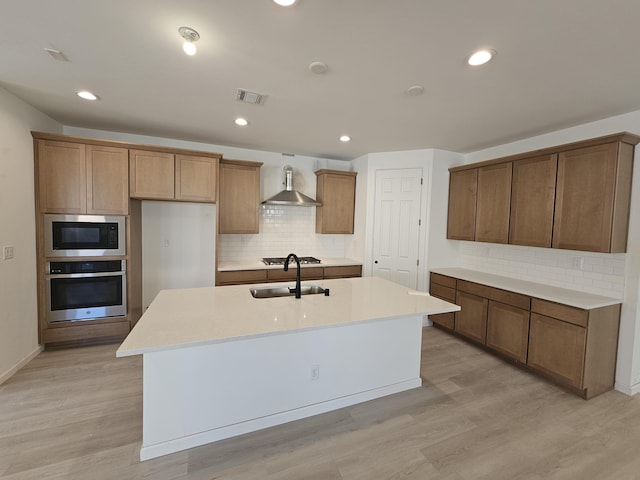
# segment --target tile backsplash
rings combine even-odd
[[[472,242],[460,242],[460,267],[515,278],[621,299],[624,294],[626,254],[608,254],[530,247]]]
[[[310,207],[263,205],[260,209],[260,234],[244,235],[225,234],[218,237],[218,251],[219,261],[244,261],[258,259],[265,257],[280,257],[285,256],[292,252],[300,256],[315,256],[319,258],[339,258],[344,257],[345,245],[344,235],[327,235],[315,233],[316,208]]]

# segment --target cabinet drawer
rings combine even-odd
[[[431,315],[429,317],[434,323],[450,330],[454,330],[455,323],[455,319],[454,312],[449,312],[451,313],[447,313]]]
[[[267,270],[239,270],[237,271],[218,271],[216,275],[216,285],[229,285],[240,284],[263,283],[267,282]]]
[[[455,289],[437,284],[432,283],[430,286],[430,294],[435,297],[448,301],[455,303],[456,297],[456,293]]]
[[[327,279],[337,278],[362,277],[362,265],[351,265],[349,266],[344,266],[324,267],[324,278]]]
[[[281,269],[275,270],[271,269],[267,270],[267,282],[277,282],[291,280],[296,280],[296,268],[290,265],[287,272]],[[311,267],[309,268],[301,268],[300,277],[303,280],[319,280],[323,278],[323,267]]]
[[[473,294],[520,308],[528,310],[530,306],[531,299],[528,296],[495,288],[488,286],[462,280],[458,280],[457,285],[458,290]]]
[[[588,325],[589,312],[588,311],[539,299],[533,297],[531,305],[531,311],[577,325],[584,327]]]
[[[451,277],[435,273],[430,273],[430,283],[433,284],[435,283],[444,286],[451,288],[456,288],[456,279]]]

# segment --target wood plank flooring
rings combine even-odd
[[[614,391],[586,401],[434,328],[424,328],[422,370],[424,387],[306,419],[144,462],[138,460],[142,428],[142,358],[115,358],[116,344],[42,353],[0,387],[0,478],[4,480],[47,479],[108,479],[209,480],[213,479],[310,480],[430,479],[435,480],[487,479],[640,479],[640,396],[631,398]]]

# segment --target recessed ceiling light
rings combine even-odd
[[[183,26],[178,29],[180,36],[184,39],[183,50],[187,55],[191,56],[195,55],[197,50],[194,42],[199,41],[200,37],[199,33],[192,28]]]
[[[240,117],[235,119],[235,124],[239,126],[246,126],[248,125],[248,121],[245,119]]]
[[[80,91],[76,92],[76,95],[86,100],[97,100],[98,98],[96,95],[88,91]]]
[[[296,3],[297,0],[272,0],[278,5],[287,7],[292,5]]]
[[[494,50],[485,49],[477,51],[470,55],[467,59],[467,64],[471,66],[479,66],[485,64],[491,60],[491,59],[498,53]]]
[[[347,135],[343,135],[338,139],[342,142],[349,142],[351,139],[351,137]]]
[[[328,65],[323,62],[315,61],[317,62],[313,62],[309,65],[309,69],[312,73],[317,74],[323,74],[327,73],[328,69]]]

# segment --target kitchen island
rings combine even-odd
[[[375,277],[312,281],[330,291],[330,295],[305,295],[300,299],[289,297],[256,299],[252,297],[247,285],[168,290],[161,291],[117,351],[117,356],[143,355],[143,442],[139,458],[144,460],[351,405],[420,386],[420,361],[422,322],[425,315],[457,311],[456,305],[426,295],[417,295],[401,286]]]

